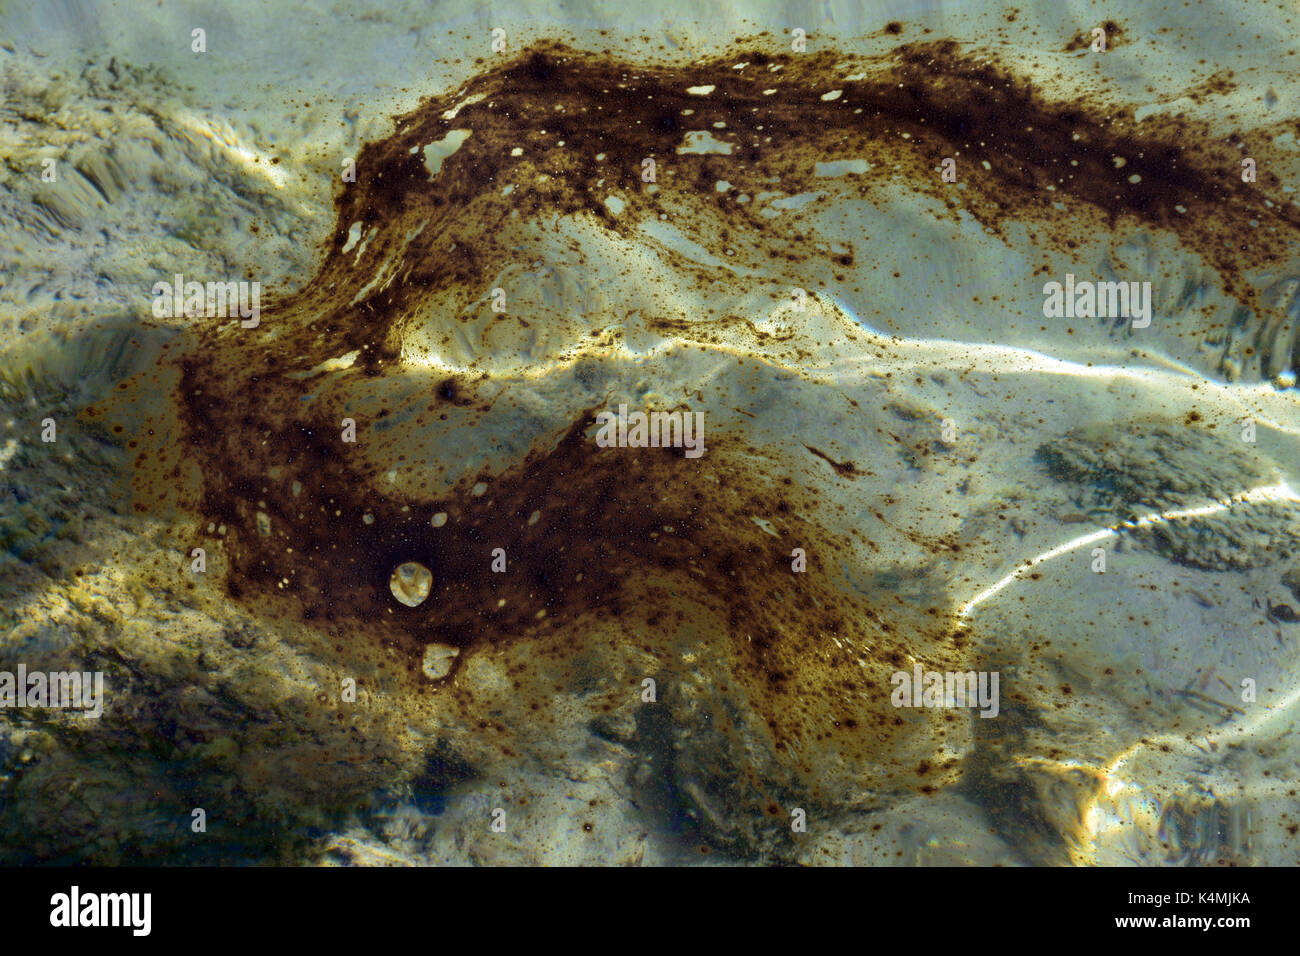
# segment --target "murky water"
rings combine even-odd
[[[164,862],[490,863],[1139,864],[1293,863],[1300,529],[1297,493],[1296,113],[1280,55],[1236,27],[1183,28],[1156,9],[1031,8],[825,19],[675,15],[653,26],[612,19],[479,23],[395,3],[295,32],[266,12],[211,22],[187,7],[146,17],[129,36],[107,8],[72,25],[0,8],[9,164],[1,305],[0,671],[103,675],[103,715],[0,687],[0,841],[10,862],[117,862],[126,846]]]

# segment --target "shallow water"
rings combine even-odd
[[[0,541],[0,670],[102,673],[103,715],[0,701],[0,847],[12,862],[170,862],[476,863],[1293,864],[1300,524],[1297,520],[1297,306],[1294,84],[1286,81],[1282,14],[1259,4],[1185,13],[1053,5],[737,15],[697,5],[641,24],[597,12],[483,21],[448,6],[435,29],[419,4],[281,13],[241,6],[219,21],[186,4],[129,16],[94,4],[52,4],[41,13],[0,7],[6,126]],[[223,307],[185,283],[240,283]],[[634,413],[646,414],[665,448],[639,441]]]

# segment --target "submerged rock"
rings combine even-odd
[[[1109,427],[1094,426],[1074,431],[1039,447],[1038,456],[1052,478],[1078,487],[1073,503],[1081,510],[1101,514],[1142,545],[1181,565],[1213,571],[1241,570],[1266,567],[1300,554],[1300,508],[1284,491],[1278,467],[1238,437],[1237,431],[1213,433],[1188,423],[1177,428],[1163,423],[1141,422]]]

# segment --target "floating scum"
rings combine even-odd
[[[136,511],[166,521],[180,551],[202,546],[217,556],[202,583],[330,666],[420,735],[404,743],[417,751],[446,746],[478,769],[561,754],[584,728],[618,726],[629,745],[652,747],[646,708],[667,709],[679,774],[704,783],[696,808],[720,841],[751,847],[759,837],[720,826],[711,802],[763,822],[779,841],[794,807],[873,807],[883,793],[930,792],[962,777],[972,739],[972,711],[892,706],[893,673],[987,671],[958,608],[972,586],[953,587],[962,541],[931,527],[944,502],[903,507],[889,493],[918,468],[943,466],[957,480],[972,464],[940,440],[934,408],[899,409],[882,374],[849,395],[822,373],[846,350],[886,370],[897,346],[861,327],[826,288],[869,281],[870,243],[831,242],[800,217],[780,226],[766,213],[772,183],[811,202],[881,201],[902,187],[934,199],[931,214],[950,222],[970,215],[996,242],[1026,224],[1042,247],[1064,251],[1077,229],[1132,221],[1170,231],[1204,258],[1243,307],[1268,311],[1242,273],[1281,258],[1297,212],[1217,174],[1238,152],[1174,119],[1153,120],[1139,137],[1082,104],[1052,104],[993,60],[941,42],[902,44],[886,56],[775,55],[754,44],[694,66],[621,62],[548,42],[397,119],[392,136],[366,147],[337,199],[337,221],[318,273],[297,292],[266,303],[256,330],[227,319],[202,320],[161,350],[157,363],[83,416],[108,436],[120,425],[136,444],[130,484]],[[602,447],[595,439],[599,414],[621,406],[705,416],[708,451],[692,458],[680,448]],[[1262,221],[1244,240],[1218,216],[1174,213],[1210,200]],[[963,162],[960,205],[934,172],[937,156],[957,151],[989,162]],[[817,178],[817,163],[864,159],[852,176]],[[1278,346],[1256,359],[1263,370],[1290,368],[1295,356]],[[764,315],[731,308],[766,285]],[[331,691],[320,721],[346,720]]]

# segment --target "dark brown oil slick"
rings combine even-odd
[[[754,446],[743,432],[712,433],[700,461],[670,449],[599,449],[592,438],[595,408],[581,409],[563,429],[536,435],[527,457],[499,470],[461,474],[449,490],[425,495],[389,492],[383,476],[399,463],[385,453],[383,381],[402,372],[404,336],[439,315],[444,343],[455,337],[454,318],[486,295],[494,277],[561,217],[584,217],[630,240],[638,220],[672,216],[709,250],[733,249],[739,262],[783,262],[798,275],[870,277],[864,252],[827,251],[731,200],[734,194],[811,189],[814,162],[865,157],[876,171],[853,180],[858,197],[871,202],[904,188],[936,197],[948,216],[965,210],[995,236],[1019,222],[1039,245],[1068,250],[1079,232],[1133,221],[1171,232],[1204,257],[1245,307],[1258,307],[1246,272],[1278,261],[1299,222],[1263,162],[1257,187],[1238,181],[1239,149],[1177,118],[1128,123],[1100,102],[1048,102],[1029,81],[948,41],[906,42],[877,59],[832,52],[785,54],[771,37],[752,39],[727,56],[689,66],[625,62],[547,42],[396,119],[394,134],[365,148],[337,201],[337,221],[319,272],[302,290],[269,305],[257,330],[209,319],[167,350],[158,367],[88,414],[109,427],[130,401],[160,409],[136,434],[135,508],[174,519],[181,545],[223,549],[227,596],[264,619],[301,621],[342,667],[370,665],[395,692],[435,701],[442,713],[509,743],[512,729],[460,682],[475,654],[502,654],[519,700],[541,707],[570,661],[598,659],[603,641],[622,641],[675,669],[683,634],[701,634],[790,769],[814,788],[831,764],[852,769],[855,786],[934,788],[938,751],[963,746],[955,715],[907,721],[891,705],[889,675],[918,661],[942,670],[972,669],[970,642],[945,606],[917,606],[889,593],[847,589],[838,567],[871,544],[809,484],[792,479],[794,455],[814,455],[826,482],[870,483],[869,470],[797,441],[785,453]],[[425,406],[398,427],[449,442],[491,409],[483,375],[425,375]],[[393,567],[415,559],[432,571],[433,591],[419,608],[400,606],[387,589]],[[431,177],[422,149],[460,128],[472,135]],[[432,682],[420,669],[428,643],[459,648],[451,674]],[[677,153],[689,131],[708,131],[731,155]],[[942,157],[957,156],[966,190],[958,200],[935,171]],[[608,678],[607,701],[632,700],[636,683]],[[357,352],[347,370],[309,374],[323,362]],[[646,157],[659,166],[655,191],[640,179]],[[708,290],[710,271],[683,263],[682,271]],[[629,205],[614,217],[604,201],[616,189]],[[359,248],[342,251],[355,222],[367,237]],[[489,571],[494,548],[506,550],[508,571]],[[807,551],[807,573],[791,572],[794,548]],[[341,421],[356,419],[357,442],[341,441]]]

